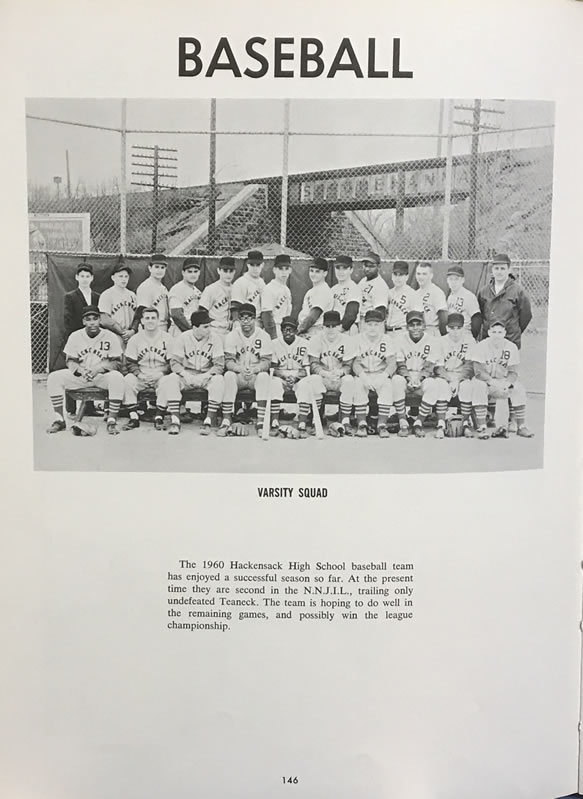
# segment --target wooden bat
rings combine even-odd
[[[310,399],[312,410],[314,423],[316,434],[316,439],[323,439],[324,436],[321,418],[312,385],[310,384]]]
[[[271,419],[271,412],[272,378],[274,373],[274,369],[270,367],[269,374],[270,381],[267,400],[266,402],[265,413],[262,426],[261,439],[266,442],[269,438]]]

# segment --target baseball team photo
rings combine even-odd
[[[553,165],[554,103],[528,100],[161,100],[113,99],[29,99],[26,104],[32,393],[35,468],[40,470],[229,473],[376,474],[521,470],[543,467]]]

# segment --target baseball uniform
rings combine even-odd
[[[338,283],[332,287],[333,305],[332,310],[338,311],[342,320],[349,302],[357,302],[360,308],[361,298],[361,292],[358,285],[351,279],[343,283]],[[356,321],[351,327],[349,331],[351,334],[356,335],[358,331],[358,325]]]
[[[304,337],[309,338],[322,331],[323,323],[323,314],[333,308],[333,299],[332,292],[327,283],[323,282],[314,286],[306,292],[298,319],[300,326],[314,308],[319,308],[322,312],[315,323],[310,329],[302,334]]]
[[[464,329],[462,337],[458,342],[454,341],[450,333],[442,337],[439,342],[442,352],[443,366],[452,382],[448,382],[452,397],[456,390],[462,404],[471,403],[472,397],[472,383],[473,369],[472,365],[475,342],[470,333]],[[457,384],[457,389],[452,388]]]
[[[206,287],[203,291],[199,302],[199,306],[208,310],[214,332],[220,335],[223,340],[229,329],[230,325],[230,308],[231,294],[232,286],[224,284],[219,280]]]
[[[266,286],[264,280],[260,277],[256,279],[251,278],[250,273],[245,273],[233,283],[232,287],[231,302],[238,302],[239,304],[248,303],[253,304],[257,311],[257,317],[259,317],[262,310],[263,310],[261,301],[263,292]]]
[[[269,335],[263,330],[256,327],[250,336],[245,336],[239,327],[227,334],[224,347],[226,356],[231,354],[237,363],[249,367],[256,366],[263,358],[271,361],[273,349],[273,343]],[[261,402],[266,401],[269,395],[270,387],[270,378],[268,372],[260,372],[247,377],[243,374],[227,371],[224,376],[225,380],[225,402],[234,403],[238,388],[254,388],[256,393],[256,401]],[[272,394],[272,399],[281,400],[283,396],[276,396]]]
[[[137,305],[136,294],[126,288],[121,289],[114,285],[106,290],[100,295],[98,305],[99,311],[109,315],[113,320],[124,331],[128,330],[131,326]]]
[[[423,306],[416,292],[410,285],[406,284],[400,288],[390,288],[388,294],[389,302],[386,323],[386,328],[388,332],[397,334],[390,337],[395,343],[400,331],[406,329],[406,314],[412,310],[423,311]]]
[[[396,353],[390,337],[385,333],[377,339],[372,341],[361,333],[355,340],[354,363],[362,366],[364,370],[364,375],[369,386],[365,386],[359,375],[354,378],[354,402],[358,422],[365,420],[370,388],[374,390],[378,396],[379,410],[379,425],[385,424],[391,407],[395,399],[405,399],[405,379],[398,375],[391,376],[386,372],[391,359],[396,359]]]
[[[215,413],[223,401],[225,381],[223,375],[210,371],[212,367],[224,368],[224,354],[222,342],[220,336],[211,332],[208,338],[201,340],[197,339],[191,329],[182,333],[173,339],[173,346],[171,360],[173,369],[172,373],[163,379],[163,387],[169,401],[174,402],[181,399],[181,391],[191,388],[199,388],[206,389],[208,393],[209,411]]]
[[[379,275],[371,280],[364,278],[358,283],[361,293],[361,300],[360,313],[361,323],[367,311],[382,307],[386,310],[389,302],[389,286],[381,275]]]
[[[275,374],[273,378],[274,384],[277,388],[277,394],[283,395],[285,389],[284,380],[287,377],[291,377],[295,386],[299,378],[298,373],[301,369],[307,372],[309,364],[308,351],[308,341],[301,337],[297,336],[291,344],[287,344],[283,339],[278,339],[273,341],[272,365],[279,374]]]
[[[161,378],[169,372],[172,341],[170,334],[158,328],[153,336],[148,335],[148,331],[141,330],[130,339],[126,348],[126,358],[130,365],[130,372],[124,376],[126,387],[124,398],[124,405],[136,405],[138,392],[146,389],[155,387],[158,407],[166,407],[167,403],[162,400],[160,389]],[[132,368],[132,363],[137,365],[138,369]]]
[[[492,339],[487,338],[474,345],[473,360],[485,366],[487,372],[493,380],[505,380],[510,371],[515,371],[520,362],[519,350],[513,342],[505,338],[501,347],[494,346]],[[513,406],[524,406],[526,402],[526,392],[524,386],[518,382],[514,383],[509,395],[504,392],[501,397],[495,384],[489,386],[486,382],[476,377],[473,380],[473,396],[472,400],[474,405],[486,405],[489,399],[509,398]]]
[[[296,388],[296,395],[299,403],[310,403],[313,394],[319,402],[327,390],[339,392],[341,405],[344,415],[349,414],[353,403],[353,376],[345,374],[344,364],[353,358],[353,344],[355,337],[348,338],[340,334],[331,342],[327,340],[325,333],[321,335],[311,339],[308,344],[308,356],[322,366],[325,371],[337,371],[339,375],[335,377],[318,374],[311,374],[299,381]],[[347,411],[343,410],[346,405]]]
[[[420,340],[415,343],[406,331],[401,337],[397,345],[397,363],[412,372],[421,372],[428,362],[434,366],[443,365],[443,354],[440,340],[428,332],[424,333]],[[424,377],[419,388],[406,388],[411,393],[420,394],[426,404],[432,406],[439,400],[449,400],[451,392],[445,380],[431,376]]]
[[[450,292],[447,298],[447,307],[449,313],[458,313],[464,316],[464,329],[471,332],[471,317],[480,312],[477,298],[475,294],[462,286],[457,292]]]
[[[278,336],[281,336],[281,322],[284,317],[290,315],[292,310],[292,296],[289,287],[274,279],[266,285],[261,298],[261,308],[262,312],[271,312],[278,332]]]
[[[201,291],[195,285],[191,285],[182,280],[175,284],[170,290],[168,298],[170,311],[177,309],[182,309],[186,319],[190,324],[190,317],[192,313],[198,309],[201,296]],[[170,331],[173,338],[178,336],[183,332],[171,319],[171,326]]]
[[[158,311],[159,317],[159,326],[163,331],[167,331],[169,322],[168,290],[163,284],[149,277],[137,287],[136,298],[138,307],[154,308]]]
[[[438,314],[439,311],[447,311],[447,303],[445,295],[441,288],[433,283],[430,283],[423,288],[419,288],[416,293],[418,300],[424,313],[425,321],[427,332],[432,335],[439,336],[440,334]]]

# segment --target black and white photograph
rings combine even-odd
[[[525,470],[543,467],[553,168],[554,102],[494,99],[260,99],[27,99],[26,107],[32,387],[35,469],[53,471],[344,474],[390,474]]]

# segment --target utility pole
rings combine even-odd
[[[167,162],[177,162],[179,158],[160,154],[164,153],[176,153],[177,149],[159,147],[158,145],[150,146],[132,145],[132,159],[132,165],[148,171],[133,171],[131,175],[146,176],[150,181],[132,181],[132,185],[145,186],[152,189],[153,193],[152,230],[151,250],[153,254],[158,248],[159,197],[160,190],[164,188],[174,188],[174,186],[167,185],[160,182],[160,178],[176,179],[176,174],[160,171],[161,169],[177,171],[177,166]]]
[[[209,151],[209,188],[208,211],[207,253],[210,255],[214,254],[215,250],[216,228],[216,199],[217,195],[216,186],[216,99],[212,97],[210,108],[210,128]]]
[[[71,199],[71,190],[70,171],[69,156],[69,152],[66,148],[66,177],[67,193],[68,199]]]

